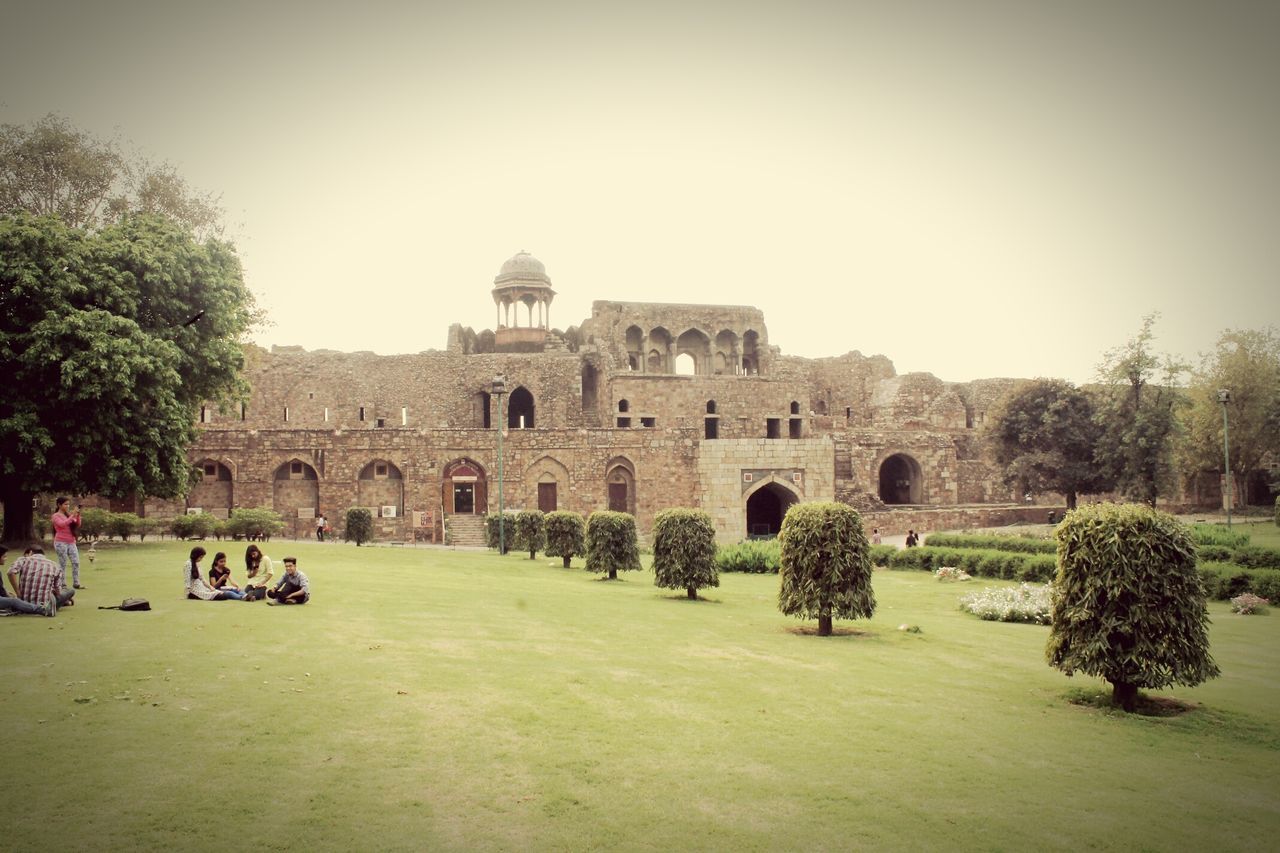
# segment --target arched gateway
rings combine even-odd
[[[747,534],[749,538],[769,538],[777,535],[787,510],[799,500],[799,496],[788,487],[777,481],[770,481],[764,483],[748,494],[745,506]]]
[[[487,497],[485,470],[476,462],[464,458],[456,460],[445,467],[442,479],[442,501],[446,514],[483,514],[487,512]]]
[[[923,504],[922,472],[920,464],[911,456],[901,453],[895,453],[882,462],[879,471],[879,497],[885,504]]]

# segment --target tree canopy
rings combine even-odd
[[[994,412],[988,436],[997,460],[1003,467],[1005,482],[1036,492],[1051,491],[1065,494],[1069,510],[1076,508],[1077,494],[1100,492],[1112,486],[1096,458],[1103,429],[1096,419],[1094,402],[1089,395],[1062,380],[1039,379],[1017,386]]]
[[[1204,356],[1198,369],[1193,372],[1189,389],[1190,407],[1186,416],[1187,434],[1184,449],[1186,467],[1192,471],[1221,471],[1223,467],[1223,408],[1218,398],[1219,389],[1230,390],[1231,398],[1227,408],[1229,423],[1230,467],[1237,481],[1258,469],[1267,453],[1280,455],[1280,337],[1274,329],[1259,330],[1226,330],[1221,333],[1214,351]]]
[[[226,400],[243,395],[241,338],[254,321],[253,300],[243,281],[239,260],[230,245],[214,239],[198,240],[189,229],[159,215],[129,214],[93,233],[69,226],[56,217],[19,213],[0,217],[0,372],[7,386],[0,404],[0,494],[5,506],[5,540],[28,536],[32,494],[47,491],[125,495],[180,496],[191,477],[185,451],[195,435],[195,409],[205,400]]]

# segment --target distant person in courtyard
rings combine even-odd
[[[871,545],[882,545],[882,537],[878,529],[879,528],[873,528],[873,531],[871,539]]]
[[[222,593],[226,598],[240,600],[245,599],[245,593],[231,579],[231,572],[226,563],[226,554],[222,552],[217,552],[214,557],[209,572],[209,582],[212,587]]]
[[[324,536],[327,525],[327,521],[324,515],[322,514],[317,518],[316,527],[316,537],[318,541],[324,541]]]
[[[227,596],[223,593],[213,588],[200,573],[199,564],[207,553],[204,548],[197,546],[191,550],[188,561],[184,564],[184,584],[187,599],[211,601],[225,600]]]
[[[919,541],[918,537],[914,530],[910,530],[906,538],[905,543],[906,547],[909,548],[916,547]]]
[[[297,569],[297,562],[295,557],[285,557],[283,560],[285,571],[275,588],[268,592],[268,604],[279,605],[297,605],[306,604],[309,600],[309,581],[306,575]]]
[[[70,499],[66,497],[58,497],[56,501],[56,509],[50,519],[54,533],[54,546],[58,561],[65,575],[68,562],[72,565],[72,582],[75,589],[83,589],[79,577],[80,563],[76,537],[81,521],[80,507],[76,507],[74,514],[70,510]]]
[[[265,598],[271,581],[273,577],[273,564],[271,559],[263,554],[260,548],[255,544],[250,544],[246,549],[245,555],[246,575],[247,579],[244,589],[247,600],[261,600]]]
[[[0,608],[15,612],[55,616],[60,607],[72,605],[75,593],[74,589],[66,587],[64,572],[58,565],[45,556],[41,547],[33,546],[8,571],[8,576],[15,593],[14,597],[0,598]],[[0,565],[4,557],[0,555]]]

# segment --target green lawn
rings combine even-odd
[[[612,584],[542,557],[271,542],[273,558],[293,551],[312,580],[314,602],[302,608],[180,599],[183,543],[119,546],[100,552],[77,605],[57,616],[0,618],[6,659],[0,705],[6,748],[0,778],[7,800],[6,849],[654,849],[1039,849],[1274,850],[1280,815],[1280,615],[1238,617],[1214,603],[1212,645],[1224,676],[1208,685],[1168,693],[1201,707],[1177,718],[1128,717],[1068,703],[1071,691],[1103,689],[1101,681],[1065,678],[1043,664],[1044,627],[983,622],[956,610],[959,595],[992,582],[944,585],[921,573],[876,572],[877,617],[822,640],[776,611],[777,577],[729,575],[699,603],[653,586],[651,573],[628,573]],[[128,595],[152,599],[150,614],[98,610]],[[918,635],[895,630],[905,621],[922,627]]]

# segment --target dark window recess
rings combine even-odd
[[[647,428],[651,428],[655,427],[656,421],[655,417],[641,417],[641,426]]]
[[[295,461],[290,463],[290,470],[291,474],[303,474],[303,463]]]
[[[797,401],[793,401],[790,405],[790,414],[796,415],[800,413],[800,405]]]
[[[706,418],[705,421],[704,437],[707,439],[714,439],[718,438],[718,418]]]
[[[385,428],[385,418],[376,418],[376,428]]]
[[[365,407],[359,407],[359,421],[365,421]]]
[[[781,419],[777,418],[767,418],[767,424],[766,437],[770,439],[777,439],[781,437]]]
[[[625,413],[629,411],[629,400],[623,399],[618,401],[618,411]]]
[[[388,472],[387,466],[384,464],[377,464],[375,467],[375,472],[377,476],[386,476]]]
[[[789,437],[793,439],[798,439],[802,437],[802,419],[798,418],[792,418],[789,422]]]
[[[631,418],[627,417],[618,417],[617,420],[617,428],[627,428],[631,427]]]

